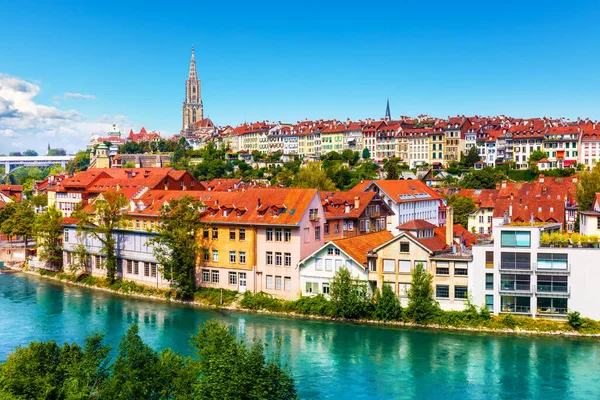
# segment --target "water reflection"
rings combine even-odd
[[[286,319],[261,315],[203,310],[179,305],[125,298],[42,280],[30,276],[2,275],[0,279],[0,361],[19,344],[25,344],[34,339],[82,342],[85,336],[96,331],[105,333],[107,342],[116,348],[120,339],[131,323],[139,323],[141,335],[148,344],[157,349],[169,347],[186,354],[190,354],[189,337],[208,319],[215,318],[227,324],[240,336],[263,339],[270,347],[280,338],[284,356],[288,356],[302,398],[453,399],[490,399],[525,398],[549,400],[567,398],[583,399],[600,398],[600,387],[596,383],[595,373],[600,369],[600,345],[595,341],[512,337],[409,330],[296,319]]]

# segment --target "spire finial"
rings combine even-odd
[[[195,49],[193,44],[192,46],[192,58],[196,57],[195,56]]]
[[[389,97],[387,100],[386,109],[385,118],[390,121],[391,117],[389,102]]]

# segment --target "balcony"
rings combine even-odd
[[[538,274],[554,275],[558,275],[569,274],[571,270],[571,263],[557,263],[555,262],[552,264],[537,262],[533,262],[532,267],[536,272]]]
[[[531,307],[529,306],[509,305],[502,305],[501,308],[500,313],[506,313],[525,314],[531,314]]]
[[[543,307],[537,309],[537,315],[544,316],[563,316],[567,315],[569,309],[565,308],[553,307]]]
[[[532,294],[532,289],[531,284],[527,283],[504,282],[506,283],[500,283],[498,290],[499,292],[504,294],[508,293],[521,294]]]
[[[535,287],[535,291],[536,295],[546,296],[550,295],[551,296],[570,296],[570,286],[558,285],[549,283],[547,284],[539,284]]]
[[[504,263],[498,262],[497,265],[498,265],[498,269],[502,272],[509,272],[528,273],[532,273],[532,267],[530,263],[526,263],[524,262],[520,263],[518,262],[508,263]]]

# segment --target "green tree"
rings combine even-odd
[[[36,215],[33,230],[36,237],[39,258],[47,262],[56,268],[62,271],[62,252],[61,237],[63,217],[61,212],[54,207],[51,207],[44,213]]]
[[[398,298],[394,293],[390,285],[384,283],[381,291],[381,295],[377,296],[377,301],[375,307],[375,316],[378,320],[387,321],[396,321],[401,319],[402,315],[402,308],[400,302]]]
[[[136,168],[136,164],[130,161],[125,162],[122,166],[122,168]]]
[[[335,183],[327,177],[327,173],[321,167],[321,162],[315,162],[313,163],[309,163],[306,167],[301,169],[296,175],[294,181],[294,186],[301,188],[312,188],[324,191],[331,191],[336,190]]]
[[[90,163],[90,155],[88,151],[80,151],[76,153],[74,158],[67,163],[66,170],[68,174],[73,174],[77,172],[83,171],[87,169]]]
[[[23,156],[38,156],[38,153],[36,151],[29,149],[24,152],[23,151]]]
[[[367,316],[368,310],[369,297],[366,286],[363,282],[358,282],[351,277],[350,271],[346,268],[340,268],[335,274],[331,284],[331,299],[335,316],[350,319],[356,319]]]
[[[447,199],[449,205],[453,207],[454,211],[454,222],[459,224],[468,229],[468,217],[472,212],[476,210],[476,205],[470,197],[468,197],[457,195],[453,195]]]
[[[0,231],[8,236],[22,236],[25,243],[25,248],[28,247],[28,238],[33,235],[33,229],[35,218],[35,214],[32,203],[28,200],[24,200],[21,202],[11,202],[2,208],[0,215],[0,223],[1,221]]]
[[[111,377],[109,382],[104,388],[101,393],[101,398],[120,400],[139,399],[160,399],[161,391],[161,379],[156,379],[164,372],[159,369],[160,365],[160,357],[154,350],[144,343],[139,335],[139,330],[137,324],[132,324],[120,343],[118,349],[118,354],[113,365],[111,367]]]
[[[151,241],[154,245],[154,253],[161,267],[161,271],[166,280],[170,280],[180,296],[186,298],[192,297],[195,290],[195,271],[197,255],[202,249],[198,242],[200,230],[204,228],[204,224],[200,222],[200,211],[202,203],[188,195],[165,204],[161,211],[160,222],[157,236]]]
[[[110,282],[114,282],[116,275],[116,241],[114,235],[114,230],[123,226],[126,217],[125,212],[129,202],[125,196],[120,192],[114,191],[108,191],[101,194],[93,203],[94,214],[82,212],[74,213],[74,217],[80,219],[78,226],[79,231],[85,233],[90,233],[102,243],[102,251],[105,255],[105,266],[107,270],[107,278]]]
[[[465,157],[461,160],[465,168],[469,168],[473,167],[475,163],[481,160],[479,153],[479,152],[476,146],[472,146],[469,150]]]
[[[57,149],[49,149],[47,153],[48,156],[66,156],[67,154],[65,150],[66,149],[59,148],[55,148]]]
[[[590,172],[583,172],[580,176],[579,184],[577,188],[577,198],[579,210],[588,211],[592,209],[594,199],[596,193],[600,193],[600,163],[597,163]]]
[[[362,151],[362,158],[366,160],[369,159],[370,159],[371,155],[369,149],[366,147],[364,147]]]
[[[422,263],[418,263],[414,268],[412,272],[412,280],[408,295],[409,301],[407,309],[407,313],[414,322],[422,324],[426,324],[435,316],[439,309],[439,306],[433,298],[432,275],[426,271]]]
[[[200,373],[195,388],[195,399],[296,399],[297,395],[293,379],[290,375],[289,368],[281,362],[280,343],[276,352],[267,359],[262,342],[256,340],[249,350],[243,342],[238,342],[234,334],[225,326],[215,321],[208,321],[191,340],[196,358],[197,368]]]
[[[529,160],[530,164],[532,162],[537,162],[543,159],[548,157],[548,154],[545,152],[541,150],[534,150],[530,155]]]
[[[398,160],[395,156],[393,158],[385,160],[383,165],[384,169],[386,172],[386,180],[395,180],[399,179],[400,174],[398,166]]]
[[[480,170],[472,171],[466,174],[460,182],[460,187],[464,188],[477,189],[496,189],[496,183],[500,182],[506,175],[496,171],[490,167],[485,167]]]

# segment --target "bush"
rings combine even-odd
[[[506,314],[502,319],[502,321],[503,325],[509,328],[514,329],[516,326],[516,321],[515,317],[511,314]]]
[[[334,316],[349,319],[358,319],[370,315],[371,304],[365,283],[356,281],[351,276],[350,271],[346,268],[342,268],[336,272],[331,285],[331,300],[333,304]]]
[[[374,315],[376,319],[383,321],[397,321],[402,319],[402,308],[399,300],[389,285],[385,284],[383,285],[381,295],[377,292],[375,296],[376,301]]]
[[[412,270],[412,283],[408,293],[409,302],[407,312],[410,318],[415,322],[421,324],[427,324],[438,314],[439,306],[433,298],[432,275],[427,273],[421,262]]]
[[[313,297],[302,297],[294,302],[294,308],[295,312],[305,315],[330,316],[334,315],[334,310],[331,302],[327,299],[321,294]]]
[[[284,311],[286,307],[283,306],[284,301],[279,299],[274,298],[272,295],[262,292],[254,294],[249,291],[246,291],[241,301],[240,300],[240,305],[244,308],[252,310],[265,310],[278,312],[280,311]]]
[[[583,323],[583,321],[581,317],[579,312],[574,311],[568,313],[568,322],[571,327],[576,330],[578,330],[582,327]]]
[[[211,288],[201,287],[196,290],[193,297],[195,302],[205,303],[216,306],[226,306],[231,304],[235,300],[238,293],[237,291],[229,290],[225,289]]]

